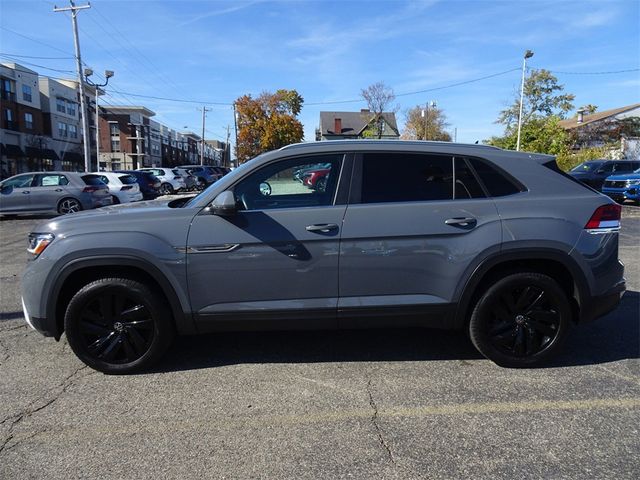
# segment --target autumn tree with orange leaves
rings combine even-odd
[[[296,117],[300,113],[304,99],[294,90],[279,89],[275,93],[263,92],[256,99],[249,95],[244,95],[235,101],[237,119],[238,137],[236,149],[236,156],[240,164],[264,152],[280,148],[284,146],[302,141],[304,135],[302,123]]]

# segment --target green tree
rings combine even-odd
[[[564,87],[550,71],[543,69],[538,70],[532,70],[531,74],[526,78],[524,86],[524,97],[522,119],[523,125],[532,120],[554,116],[564,119],[569,111],[573,109],[573,101],[576,97],[572,94],[563,93]],[[518,91],[512,104],[500,113],[497,123],[504,124],[507,133],[517,128],[520,104],[520,95]]]
[[[304,136],[303,126],[297,117],[301,110],[304,101],[297,91],[280,89],[274,93],[264,92],[257,98],[252,98],[250,94],[239,97],[235,102],[237,118],[238,140],[236,147],[236,154],[239,163],[243,163],[252,158],[264,152],[302,141]]]
[[[521,150],[531,152],[544,153],[554,155],[566,155],[572,144],[572,138],[559,124],[560,118],[556,116],[551,116],[547,118],[535,118],[523,124],[521,132]],[[517,141],[517,132],[515,129],[500,137],[493,137],[485,143],[506,149],[515,150]]]
[[[451,135],[445,130],[450,125],[446,120],[446,116],[442,110],[436,107],[431,107],[425,110],[423,106],[416,106],[405,113],[405,129],[401,137],[402,139],[413,140],[451,141]]]

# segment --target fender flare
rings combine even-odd
[[[464,328],[469,307],[475,292],[485,274],[495,267],[503,263],[521,260],[550,260],[561,264],[570,274],[576,287],[574,297],[580,307],[585,304],[590,295],[589,285],[586,276],[574,258],[565,252],[550,248],[532,248],[524,247],[503,251],[493,254],[482,260],[468,277],[466,281],[461,282],[456,289],[456,295],[458,299],[454,322],[456,328]]]
[[[181,334],[191,334],[196,332],[190,309],[183,307],[173,286],[163,273],[156,267],[145,260],[134,256],[118,255],[109,255],[105,256],[97,256],[85,257],[73,260],[64,265],[48,289],[46,314],[48,319],[56,319],[57,303],[62,287],[71,274],[81,269],[89,267],[103,267],[107,266],[118,267],[132,267],[143,271],[157,282],[168,301],[172,311],[177,332]],[[56,337],[60,336],[62,332],[57,330]]]

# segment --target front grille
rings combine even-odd
[[[627,182],[625,181],[605,181],[605,185],[606,187],[617,188],[624,188],[627,186]]]

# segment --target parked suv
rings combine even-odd
[[[183,165],[178,168],[187,170],[189,173],[197,178],[201,185],[208,186],[220,179],[224,175],[221,171],[216,171],[213,167],[204,165]]]
[[[573,177],[597,190],[601,190],[603,186],[605,179],[610,176],[615,174],[628,173],[632,172],[640,167],[640,161],[620,160],[595,160],[585,162],[573,168],[569,173]]]
[[[156,198],[160,195],[160,189],[161,183],[159,179],[149,172],[144,172],[136,170],[118,170],[113,173],[132,175],[136,180],[143,196],[143,200],[152,200]]]
[[[617,257],[621,206],[561,172],[551,156],[507,151],[488,146],[430,142],[356,141],[301,143],[261,155],[236,169],[195,197],[140,207],[112,207],[39,225],[28,238],[31,257],[21,280],[25,321],[45,335],[59,338],[65,331],[71,348],[84,363],[106,373],[127,373],[147,368],[162,356],[175,334],[196,334],[218,330],[351,328],[416,326],[465,329],[479,352],[502,366],[527,367],[543,363],[559,351],[571,325],[585,323],[614,309],[625,289],[622,266]],[[309,189],[296,180],[293,172],[323,162],[330,171],[324,189]]]
[[[186,183],[179,173],[177,169],[167,168],[142,168],[137,171],[149,172],[159,179],[161,183],[159,190],[160,194],[164,195],[168,194],[172,194],[178,191],[186,189]]]
[[[632,172],[624,174],[614,175],[607,177],[602,188],[602,192],[616,201],[623,203],[627,200],[633,200],[636,204],[640,204],[640,168]]]

